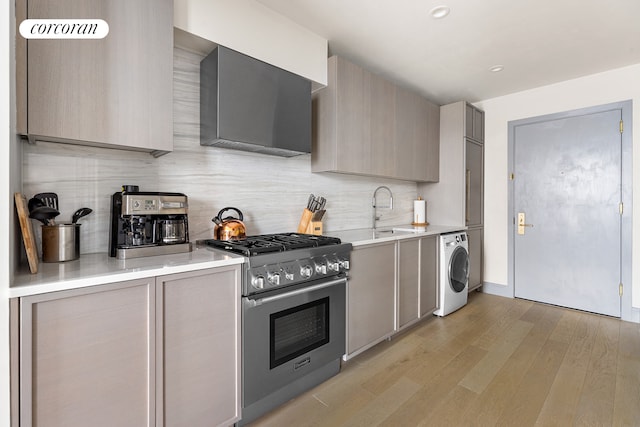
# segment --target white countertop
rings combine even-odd
[[[27,265],[16,273],[12,285],[9,289],[10,298],[105,284],[124,281],[226,266],[244,263],[245,258],[241,256],[194,244],[192,252],[186,253],[136,258],[121,260],[111,257],[106,253],[82,254],[78,260],[58,263],[47,263],[39,262],[38,274],[30,274]]]
[[[58,263],[39,263],[39,272],[31,275],[27,266],[23,266],[15,275],[12,285],[9,289],[9,298],[32,295],[151,277],[240,264],[245,261],[245,257],[194,244],[194,251],[187,253],[166,255],[119,260],[104,253],[82,254],[78,260]],[[326,235],[340,238],[344,242],[352,243],[354,247],[375,243],[379,243],[458,231],[466,229],[465,227],[432,225],[420,228],[415,228],[409,225],[372,229],[358,229],[329,232]]]
[[[426,227],[413,227],[410,225],[400,225],[398,226],[379,228],[374,231],[372,228],[328,232],[324,233],[329,236],[340,238],[342,242],[351,243],[354,247],[364,245],[375,243],[379,243],[405,239],[435,235],[457,231],[466,230],[466,227],[454,226],[450,226],[430,225]]]

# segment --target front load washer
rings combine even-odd
[[[469,260],[467,234],[463,231],[440,235],[440,239],[439,302],[439,307],[433,314],[440,316],[445,316],[457,310],[467,304],[468,290]]]

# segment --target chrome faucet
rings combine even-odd
[[[374,190],[372,201],[372,208],[373,213],[372,222],[372,227],[375,231],[376,227],[376,221],[380,219],[380,216],[377,216],[376,212],[378,207],[383,208],[393,209],[393,196],[391,190],[386,186],[380,186]],[[377,192],[382,189],[385,189],[389,194],[389,206],[377,206],[376,197]]]

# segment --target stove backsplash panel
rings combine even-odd
[[[408,224],[412,221],[413,201],[417,194],[417,184],[410,182],[327,173],[310,173],[310,154],[288,158],[202,146],[199,142],[199,64],[202,56],[175,47],[174,52],[174,152],[155,159],[147,153],[52,143],[23,144],[23,191],[28,198],[39,192],[54,191],[59,195],[61,215],[56,219],[59,223],[70,222],[73,212],[81,207],[91,207],[94,213],[81,219],[81,253],[104,252],[108,250],[110,196],[125,184],[139,185],[141,191],[183,192],[189,197],[189,232],[191,241],[212,238],[214,225],[211,220],[221,208],[232,206],[242,210],[248,235],[295,231],[310,193],[323,196],[328,200],[323,224],[325,232],[370,227],[372,219],[371,198],[376,186],[387,185],[393,190],[394,210],[378,209],[382,216],[377,226]],[[39,237],[40,227],[35,227]]]

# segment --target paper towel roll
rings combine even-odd
[[[413,225],[426,225],[426,201],[419,197],[418,200],[414,200],[414,206]]]

